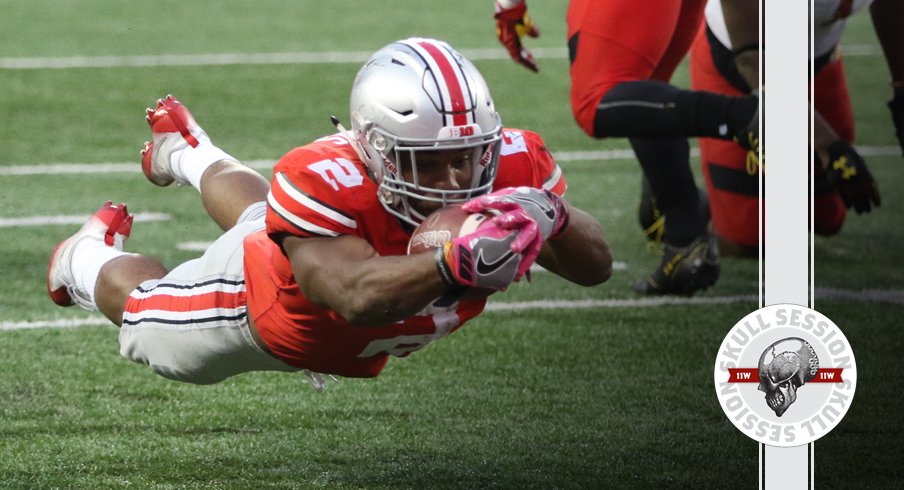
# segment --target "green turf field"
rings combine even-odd
[[[452,6],[428,1],[193,1],[122,2],[43,0],[0,0],[0,281],[0,488],[721,488],[757,487],[757,444],[736,430],[721,412],[711,380],[716,351],[729,327],[757,306],[758,268],[755,261],[725,260],[719,285],[689,301],[666,305],[640,300],[628,287],[657,264],[634,219],[641,172],[633,159],[578,156],[577,152],[628,148],[624,140],[593,141],[571,119],[564,42],[564,2],[533,2],[530,7],[544,35],[531,46],[551,49],[536,76],[507,60],[495,40],[489,2],[463,2]],[[569,200],[601,220],[619,265],[611,281],[585,290],[544,274],[493,298],[493,304],[523,308],[490,311],[453,335],[405,359],[397,359],[375,380],[343,380],[316,394],[301,376],[264,373],[243,375],[211,387],[173,383],[119,357],[116,328],[81,310],[56,308],[45,294],[46,261],[53,246],[78,228],[77,224],[40,225],[38,217],[87,216],[106,199],[127,202],[131,211],[165,219],[136,222],[128,249],[160,257],[169,267],[200,254],[179,245],[215,240],[219,230],[204,214],[195,190],[152,187],[138,170],[138,150],[149,135],[143,109],[168,92],[183,100],[218,145],[244,161],[273,161],[291,148],[331,132],[329,114],[347,121],[347,95],[360,62],[202,65],[180,57],[178,66],[154,66],[158,55],[251,55],[259,53],[368,53],[394,39],[414,35],[442,37],[467,53],[496,53],[475,62],[487,79],[506,125],[539,131],[557,155],[570,183]],[[890,488],[904,482],[904,421],[900,414],[904,381],[895,371],[904,348],[899,322],[904,312],[904,271],[897,260],[904,240],[904,203],[899,199],[904,173],[885,107],[887,72],[864,14],[852,21],[846,41],[858,55],[846,59],[861,145],[885,195],[882,208],[867,217],[850,216],[840,236],[815,241],[817,287],[841,289],[846,299],[818,299],[815,306],[843,328],[857,356],[858,394],[841,426],[815,444],[818,488]],[[104,65],[61,68],[9,68],[13,62],[41,67],[59,63]],[[537,300],[555,300],[559,306],[537,309]],[[857,292],[882,290],[884,302]],[[687,87],[686,69],[674,81]]]

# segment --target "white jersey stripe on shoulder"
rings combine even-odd
[[[276,174],[276,183],[287,195],[303,206],[315,212],[348,228],[357,229],[357,225],[356,221],[345,215],[311,198],[298,188],[286,177],[284,173],[280,172]]]
[[[553,173],[543,184],[543,189],[547,190],[551,190],[558,185],[562,178],[562,171],[560,166],[556,165]]]
[[[288,222],[302,230],[312,234],[327,236],[339,236],[338,232],[324,228],[309,222],[289,211],[278,202],[271,191],[268,195],[268,203],[272,209]]]

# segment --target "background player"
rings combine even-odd
[[[847,17],[871,2],[864,1],[817,0],[814,5],[814,67],[815,71],[813,103],[816,162],[815,169],[814,229],[817,234],[830,235],[839,232],[844,222],[849,207],[861,214],[880,204],[878,188],[864,161],[852,146],[855,135],[853,114],[839,45]],[[699,32],[691,53],[691,76],[694,89],[739,95],[758,90],[759,50],[758,23],[749,21],[758,17],[758,4],[744,0],[711,0],[706,7],[706,24]],[[759,220],[758,164],[745,150],[731,143],[709,138],[700,138],[701,160],[709,197],[713,224],[723,253],[755,257],[759,244]],[[904,78],[904,39],[900,38],[900,27],[904,21],[904,2],[878,0],[873,5],[874,23],[895,81]],[[904,87],[897,87],[889,105],[899,134],[904,123]]]
[[[153,137],[141,155],[145,175],[157,185],[184,184],[199,189],[205,209],[226,232],[201,257],[167,272],[156,259],[122,252],[122,244],[131,232],[131,217],[123,206],[104,205],[79,232],[61,243],[52,254],[48,272],[48,291],[56,304],[96,307],[120,328],[120,351],[125,358],[150,365],[160,376],[203,385],[251,370],[308,371],[316,387],[322,382],[319,373],[356,377],[377,376],[391,355],[404,356],[453,331],[482,311],[487,299],[456,300],[464,287],[502,289],[521,278],[535,259],[548,270],[587,287],[609,279],[612,258],[599,222],[560,198],[566,187],[564,177],[538,135],[527,130],[503,129],[486,84],[475,68],[445,43],[428,39],[407,39],[377,50],[357,75],[350,98],[352,128],[292,150],[276,164],[272,185],[214,145],[186,108],[171,96],[147,111]],[[494,209],[502,212],[472,234],[449,241],[435,253],[404,255],[413,227],[431,211],[451,203],[462,203],[471,212]]]
[[[704,136],[737,141],[749,147],[756,146],[758,122],[758,98],[752,95],[728,96],[698,91],[681,90],[668,83],[677,66],[687,53],[703,17],[704,0],[571,0],[567,12],[568,44],[571,63],[571,106],[578,125],[591,137],[628,137],[643,170],[652,199],[665,218],[664,253],[660,266],[634,289],[645,294],[690,293],[714,284],[719,276],[718,249],[708,233],[708,218],[690,169],[688,136]],[[521,36],[539,34],[527,13],[526,1],[518,0],[499,0],[496,4],[497,33],[513,59],[532,70],[538,70],[533,58],[521,43]]]

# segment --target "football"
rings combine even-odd
[[[407,253],[410,255],[432,251],[450,240],[459,236],[471,233],[477,229],[483,221],[487,219],[486,215],[478,213],[473,214],[463,211],[460,205],[451,205],[440,209],[430,214],[416,229],[409,240]]]
[[[461,205],[451,205],[432,212],[416,229],[409,240],[407,253],[410,255],[434,251],[448,241],[454,238],[471,233],[476,230],[492,215],[479,213],[468,213],[461,209]],[[467,288],[458,299],[478,299],[488,296],[496,291],[492,289],[474,288]]]

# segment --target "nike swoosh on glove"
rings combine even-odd
[[[440,275],[448,285],[504,290],[513,282],[518,280],[527,272],[539,253],[543,243],[537,224],[531,217],[520,211],[510,211],[484,221],[478,229],[470,234],[455,238],[445,243],[443,247],[437,249],[435,259]]]

